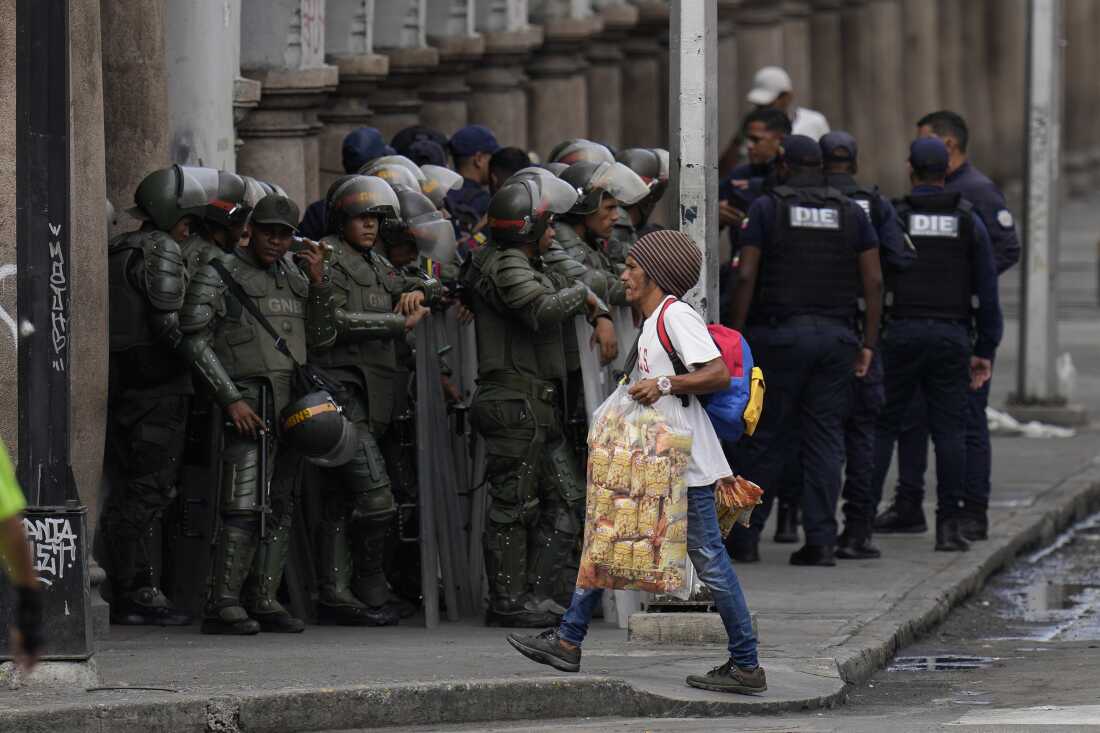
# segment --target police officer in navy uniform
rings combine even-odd
[[[479,227],[488,210],[490,195],[489,189],[491,156],[499,150],[500,146],[492,131],[483,125],[469,125],[457,131],[450,139],[449,146],[456,170],[464,179],[461,188],[448,192],[446,199],[448,209],[458,225],[458,236],[473,234]]]
[[[937,491],[936,551],[965,551],[969,547],[961,525],[966,516],[965,476],[968,446],[963,442],[967,429],[968,393],[980,389],[991,377],[993,355],[1004,328],[998,300],[996,273],[989,234],[974,208],[960,193],[947,191],[944,186],[948,168],[948,151],[941,139],[920,137],[910,145],[912,193],[898,203],[898,211],[919,254],[909,271],[891,274],[887,287],[891,294],[888,330],[882,345],[886,384],[886,403],[879,417],[876,438],[876,474],[886,472],[903,417],[919,387],[924,394],[936,457]],[[974,298],[977,303],[973,348],[970,329]]]
[[[789,558],[794,565],[833,565],[837,531],[835,515],[841,487],[841,467],[844,460],[843,422],[849,410],[852,375],[863,377],[869,370],[877,340],[882,306],[882,283],[877,236],[863,208],[834,188],[826,187],[819,144],[806,136],[793,135],[786,138],[777,171],[778,185],[753,203],[742,226],[740,264],[731,320],[752,344],[755,360],[769,378],[762,419],[754,435],[737,443],[735,463],[744,476],[765,488],[764,503],[753,513],[751,529],[731,533],[729,547],[736,561],[758,560],[757,543],[795,439],[800,443],[805,490],[801,498],[807,543]],[[862,342],[855,328],[860,295],[865,299]]]
[[[1003,194],[989,178],[970,163],[967,152],[969,133],[965,120],[959,115],[946,109],[927,114],[917,122],[918,137],[936,137],[943,141],[948,151],[949,161],[945,183],[946,192],[959,192],[970,203],[988,231],[997,275],[1003,274],[1019,261],[1021,251],[1013,217],[1006,205]],[[927,529],[921,505],[924,493],[924,477],[927,467],[928,418],[924,401],[918,397],[905,420],[906,426],[898,440],[899,481],[894,501],[876,520],[876,532],[922,532]],[[965,509],[962,521],[964,535],[970,540],[984,540],[988,532],[987,510],[991,489],[991,449],[985,411],[989,398],[990,381],[986,381],[980,389],[968,392]],[[885,475],[884,471],[875,477],[880,495]]]

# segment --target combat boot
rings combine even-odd
[[[968,541],[983,541],[988,539],[988,504],[979,504],[967,500],[961,508],[959,520],[961,536]]]
[[[258,622],[262,631],[272,633],[301,633],[305,628],[304,622],[290,614],[277,599],[289,546],[290,535],[288,527],[269,526],[268,537],[261,539],[245,591],[245,606],[250,616]]]
[[[876,559],[882,556],[878,547],[873,544],[869,535],[861,533],[850,533],[846,530],[838,539],[835,555],[836,559]]]
[[[372,626],[388,626],[400,624],[400,608],[391,604],[391,590],[385,576],[384,567],[385,542],[392,515],[387,514],[363,519],[359,523],[354,565],[354,575],[351,585],[351,591],[365,608]]]
[[[759,545],[759,532],[754,528],[735,525],[725,539],[725,546],[731,558],[734,562],[746,564],[760,562]]]
[[[926,532],[928,528],[922,506],[895,499],[893,503],[883,512],[877,516],[874,522],[874,532],[881,534],[917,534]]]
[[[352,575],[351,554],[348,546],[346,522],[340,521],[326,521],[319,524],[317,541],[318,555],[318,623],[322,625],[373,626],[393,625],[394,621],[389,608],[371,609],[352,593],[350,587]]]
[[[962,534],[960,524],[961,520],[957,517],[949,517],[947,518],[937,518],[935,551],[948,552],[961,552],[969,550],[969,544]]]
[[[560,620],[559,616],[548,611],[540,610],[537,603],[529,595],[516,599],[493,599],[486,613],[486,625],[508,628],[541,628],[556,627]]]
[[[799,539],[798,531],[799,521],[799,506],[796,502],[778,501],[776,531],[773,539],[777,543],[796,543]]]
[[[151,585],[146,585],[136,589],[115,594],[110,605],[110,623],[118,625],[185,626],[191,624],[192,618],[190,614],[174,608],[161,590]]]
[[[252,635],[260,631],[260,624],[251,618],[240,603],[241,590],[245,579],[250,569],[255,551],[255,536],[252,530],[224,524],[221,529],[212,564],[210,583],[201,630],[204,634]]]

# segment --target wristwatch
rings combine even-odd
[[[657,379],[657,386],[662,395],[667,396],[671,394],[672,385],[669,377],[665,376],[662,376]]]

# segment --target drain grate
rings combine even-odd
[[[963,655],[944,655],[936,656],[897,657],[893,664],[888,667],[888,671],[899,672],[930,672],[953,671],[987,668],[993,665],[995,658]]]

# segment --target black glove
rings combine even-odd
[[[43,598],[42,591],[35,587],[16,586],[17,600],[15,627],[22,634],[23,650],[28,656],[36,656],[43,643]]]

